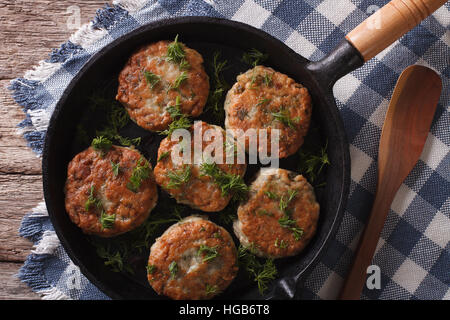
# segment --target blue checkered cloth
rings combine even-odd
[[[450,46],[450,4],[448,3],[412,31],[359,69],[339,80],[333,90],[348,134],[352,162],[350,195],[346,212],[338,232],[327,251],[306,279],[300,297],[304,299],[335,299],[352,260],[352,253],[370,211],[376,185],[376,162],[379,139],[388,103],[397,79],[404,68],[413,64],[427,65],[439,72],[443,81],[443,93],[421,158],[400,189],[393,203],[380,239],[373,262],[381,268],[381,290],[364,290],[364,299],[450,299]],[[91,56],[113,40],[150,21],[181,15],[203,15],[226,18],[247,23],[268,32],[308,59],[317,60],[323,57],[352,29],[380,7],[386,4],[387,0],[183,0],[123,0],[99,10],[91,23],[84,26],[37,67],[11,83],[12,95],[23,108],[27,118],[18,126],[30,146],[39,155],[42,150],[44,137],[49,119],[59,98],[70,81]],[[40,203],[35,210],[23,219],[19,234],[32,240],[36,244],[19,273],[20,278],[46,299],[109,299],[86,279],[68,257],[61,246],[49,220],[44,203]]]

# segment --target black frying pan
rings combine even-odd
[[[362,25],[360,30],[340,43],[332,52],[319,62],[311,62],[298,55],[281,42],[262,31],[241,23],[208,17],[186,17],[164,20],[148,24],[114,41],[92,57],[70,83],[57,105],[50,121],[45,141],[43,156],[43,180],[46,205],[55,230],[69,256],[87,278],[112,298],[133,299],[152,299],[159,298],[146,282],[145,272],[133,276],[113,272],[105,266],[87,237],[69,219],[64,207],[64,188],[68,162],[85,147],[74,142],[75,129],[86,108],[86,94],[95,90],[112,89],[108,94],[114,97],[118,74],[130,55],[140,46],[163,39],[172,39],[179,33],[180,40],[201,53],[207,61],[211,61],[214,51],[220,50],[224,58],[230,62],[230,68],[226,71],[225,78],[230,84],[234,82],[236,75],[248,69],[239,60],[243,52],[256,48],[268,54],[270,58],[265,64],[292,77],[308,88],[313,100],[313,118],[320,129],[321,141],[328,140],[328,154],[331,164],[326,171],[326,188],[317,192],[321,207],[320,218],[316,235],[300,255],[278,262],[279,276],[265,297],[283,299],[296,297],[299,280],[323,252],[328,240],[334,236],[341,222],[349,190],[350,176],[350,161],[348,145],[343,125],[332,94],[332,87],[339,78],[363,65],[364,61],[385,48],[400,35],[397,31],[394,36],[391,28],[405,32],[412,26],[405,26],[406,22],[402,20],[392,26],[392,15],[389,20],[390,27],[385,30],[369,30]],[[155,164],[158,145],[161,138],[130,123],[123,134],[132,137],[141,136],[144,140],[139,149]],[[254,283],[239,278],[218,298],[249,299],[261,298]],[[383,34],[389,38],[380,45],[379,41],[366,41],[368,37],[357,38],[365,34],[377,35]],[[281,162],[281,167],[295,170],[297,158],[293,156]],[[247,181],[258,170],[258,166],[249,167],[246,177]],[[440,0],[423,1],[434,4],[433,11],[446,1]],[[381,10],[392,13],[392,9],[387,6]],[[397,4],[413,0],[393,0]]]

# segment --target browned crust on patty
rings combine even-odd
[[[279,157],[284,158],[294,154],[304,142],[304,137],[307,133],[309,128],[312,110],[311,98],[307,89],[286,75],[264,66],[258,66],[238,76],[237,81],[229,91],[225,101],[226,118],[225,125],[227,129],[241,129],[245,131],[249,129],[267,129],[269,133],[271,129],[280,129]],[[272,115],[280,112],[285,113],[292,123],[287,124]],[[248,142],[246,146],[248,151]]]
[[[223,195],[220,187],[214,181],[212,177],[206,175],[202,175],[200,168],[200,164],[193,164],[194,154],[194,139],[193,135],[194,129],[194,125],[190,128],[191,136],[191,142],[190,146],[184,146],[191,148],[191,164],[174,164],[171,157],[174,147],[180,143],[177,141],[173,141],[168,137],[162,140],[158,152],[158,160],[164,154],[169,154],[165,158],[158,162],[154,170],[156,182],[174,198],[180,203],[186,204],[193,208],[208,212],[216,212],[220,211],[226,207],[232,197],[233,194]],[[170,179],[168,175],[171,172],[183,170],[189,165],[191,172],[191,176],[188,182],[176,188],[169,188]],[[244,176],[246,169],[246,164],[216,164],[224,172],[236,175]],[[204,122],[196,122],[197,126],[202,128],[203,133],[210,129],[219,130],[225,136],[225,132],[222,128],[208,124]],[[215,141],[212,138],[211,141],[204,141],[202,145],[202,151]],[[224,147],[223,151],[226,152]]]
[[[95,150],[91,147],[76,155],[68,165],[67,178],[65,186],[65,206],[71,220],[87,234],[93,234],[103,237],[109,237],[119,235],[135,228],[145,221],[156,204],[158,196],[156,184],[152,173],[148,179],[143,180],[137,193],[128,189],[127,185],[134,169],[142,156],[138,151],[130,148],[112,146],[110,150],[104,154]],[[109,215],[117,214],[112,228],[103,228],[100,219],[102,210]],[[91,204],[87,212],[85,205],[89,197],[92,185],[94,188],[94,196],[102,202],[101,208]],[[117,176],[114,175],[111,162],[119,164],[119,172]]]
[[[267,257],[278,258],[296,255],[303,250],[315,233],[319,214],[319,205],[316,201],[313,188],[302,175],[283,169],[262,169],[261,173],[251,186],[250,196],[247,202],[238,207],[238,219],[234,226],[237,236],[242,240],[243,236],[238,233],[244,234],[246,244],[253,244],[259,255]],[[288,210],[289,219],[294,220],[297,226],[303,230],[303,234],[298,241],[294,238],[294,234],[291,230],[280,225],[279,219],[284,217],[286,213],[280,210],[280,200],[282,196],[287,199],[289,190],[297,191],[296,197],[289,203]],[[277,195],[277,199],[271,199],[267,192]],[[239,227],[240,231],[235,229]]]
[[[164,110],[168,106],[176,106],[176,96],[180,97],[181,111],[185,114],[195,117],[199,116],[202,112],[207,100],[209,92],[209,79],[203,67],[203,58],[198,52],[183,45],[186,59],[190,66],[188,70],[181,70],[178,64],[166,60],[168,45],[172,42],[163,40],[143,47],[132,55],[119,75],[119,86],[116,99],[124,105],[132,120],[145,129],[152,131],[164,131],[172,121],[171,116]],[[153,88],[147,82],[144,76],[143,70],[162,76],[160,80]],[[184,71],[187,73],[187,79],[181,83],[179,89],[168,89],[176,81],[176,77]]]
[[[148,262],[148,266],[154,266],[152,272],[147,274],[149,283],[158,294],[167,296],[173,299],[188,299],[192,300],[209,299],[226,289],[238,272],[237,251],[231,236],[225,229],[205,219],[189,217],[168,229],[152,246]],[[217,250],[218,256],[208,261],[203,261],[205,255],[199,251],[201,244]],[[169,270],[170,264],[175,261],[178,271],[173,276]],[[214,288],[214,292],[208,291],[207,287]]]

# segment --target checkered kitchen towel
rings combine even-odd
[[[424,151],[419,162],[403,184],[393,204],[380,240],[373,263],[382,269],[382,290],[365,290],[364,299],[450,299],[450,55],[450,4],[448,3],[432,16],[364,66],[339,81],[333,90],[349,137],[352,162],[350,198],[341,227],[327,252],[306,280],[301,298],[312,299],[327,299],[336,297],[349,266],[356,243],[371,207],[376,183],[376,161],[378,144],[385,113],[397,78],[403,69],[412,64],[428,65],[438,71],[442,77],[444,89]],[[380,7],[386,4],[386,0],[160,0],[123,0],[99,10],[93,22],[84,26],[46,60],[22,78],[12,81],[11,88],[16,101],[24,107],[27,117],[19,126],[30,147],[40,155],[48,121],[57,101],[67,85],[84,63],[101,48],[118,37],[150,21],[179,15],[205,15],[238,20],[262,29],[280,39],[300,54],[312,60],[320,59],[328,52],[352,29]],[[20,272],[19,277],[45,298],[108,299],[84,277],[79,278],[80,271],[70,260],[60,245],[49,219],[43,202],[33,212],[24,218],[20,234],[35,241],[35,247]]]

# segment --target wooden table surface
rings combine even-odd
[[[72,29],[74,20],[73,11],[68,7],[76,5],[80,8],[80,22],[85,23],[91,21],[97,9],[102,7],[106,1],[88,0],[80,0],[76,1],[68,0],[0,0],[0,37],[2,44],[0,48],[0,101],[1,109],[0,132],[0,289],[0,299],[40,299],[39,295],[35,294],[15,276],[32,248],[32,243],[18,235],[18,230],[23,216],[39,203],[43,198],[41,175],[41,161],[26,145],[25,139],[16,134],[16,125],[25,118],[21,107],[14,102],[7,87],[12,79],[23,76],[26,71],[37,65],[39,61],[47,58],[52,49],[57,47],[68,39],[76,30]]]

